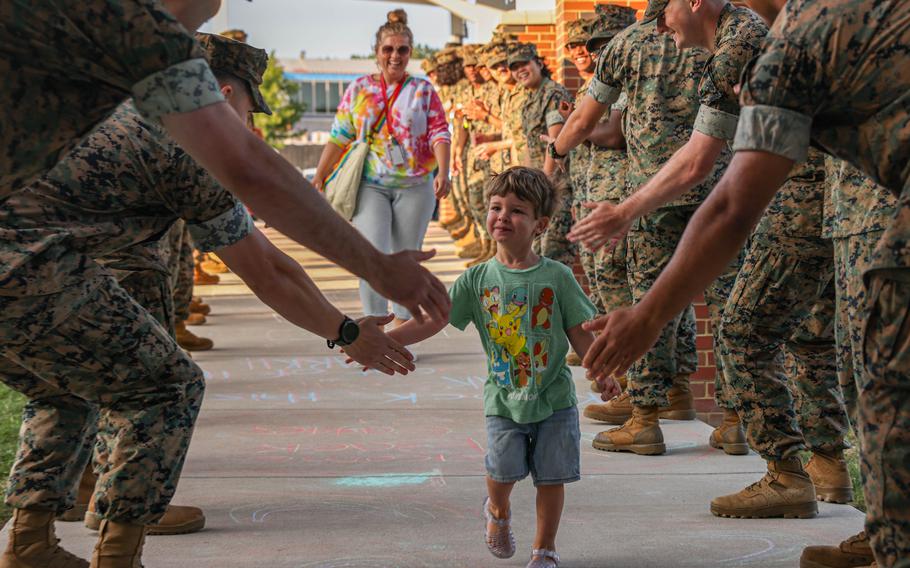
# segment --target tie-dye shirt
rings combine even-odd
[[[437,143],[452,143],[441,99],[427,80],[409,76],[398,97],[390,109],[395,137],[405,151],[405,164],[394,166],[388,151],[390,143],[389,123],[384,115],[373,138],[364,171],[364,180],[386,187],[401,188],[416,185],[424,181],[433,172],[437,165],[433,149]],[[367,75],[359,78],[348,86],[337,111],[330,135],[332,143],[345,148],[354,140],[363,140],[373,127],[384,108],[385,100],[382,95],[382,83],[378,76]],[[396,86],[388,85],[387,97],[390,101]]]

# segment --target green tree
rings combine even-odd
[[[284,68],[278,63],[274,50],[270,56],[268,66],[263,76],[263,82],[260,89],[266,102],[272,111],[272,116],[259,113],[254,115],[254,122],[257,128],[261,129],[267,143],[277,148],[282,147],[284,139],[296,134],[294,127],[301,117],[305,109],[305,105],[298,101],[298,96],[300,85],[284,77]]]

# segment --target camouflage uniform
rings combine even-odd
[[[454,48],[447,48],[435,53],[434,62],[436,66],[438,87],[437,91],[453,131],[456,126],[454,119],[457,93],[461,87],[460,80],[462,76],[461,60]],[[453,176],[451,181],[452,185],[450,193],[448,197],[458,216],[468,219],[472,217],[464,198],[460,176]],[[451,157],[454,161],[455,147],[454,140],[451,149]]]
[[[172,141],[160,126],[142,119],[133,104],[127,102],[43,178],[1,203],[0,214],[6,237],[0,249],[0,303],[3,309],[1,374],[5,383],[29,396],[23,418],[19,450],[10,478],[6,501],[13,507],[62,511],[72,506],[74,489],[89,456],[96,428],[111,467],[102,469],[96,503],[98,512],[107,519],[136,524],[153,522],[162,515],[175,488],[204,389],[201,372],[175,344],[168,329],[170,292],[168,269],[155,241],[180,215],[192,221],[205,247],[218,248],[234,243],[253,229],[247,210]],[[94,260],[102,258],[117,270],[145,269],[161,275],[152,286],[144,285],[157,319],[119,286],[112,273]],[[260,50],[261,72],[265,66],[265,53]],[[253,93],[257,106],[265,104]]]
[[[539,86],[533,90],[524,88],[525,96],[520,115],[520,123],[523,127],[521,138],[527,150],[524,165],[543,169],[545,160],[546,144],[539,137],[547,134],[549,127],[566,122],[558,111],[561,101],[571,101],[568,91],[561,85],[547,77],[543,77]],[[534,243],[535,251],[543,256],[559,261],[571,267],[576,258],[575,246],[566,237],[572,225],[571,213],[572,201],[571,186],[562,174],[556,174],[557,185],[564,185],[557,211],[551,218],[547,229]],[[536,48],[531,44],[522,44],[509,55],[509,64],[525,62],[538,58]]]
[[[862,275],[868,269],[874,249],[896,211],[897,200],[890,192],[876,184],[854,167],[843,161],[827,155],[826,166],[829,193],[826,208],[828,236],[833,240],[835,272],[835,285],[837,294],[835,335],[837,344],[837,367],[838,377],[851,421],[857,428],[858,396],[863,384],[862,365],[862,345],[863,323],[866,319],[866,291],[863,286]]]
[[[905,47],[910,44],[910,3],[894,1],[846,0],[836,3],[795,0],[788,2],[772,28],[764,52],[745,77],[742,96],[744,107],[740,117],[734,149],[770,152],[799,162],[805,159],[810,138],[838,158],[848,160],[869,177],[898,196],[898,208],[869,259],[865,280],[868,312],[862,344],[864,366],[859,401],[862,459],[867,510],[866,526],[879,566],[910,566],[910,467],[906,456],[910,431],[910,400],[907,377],[910,367],[910,340],[906,321],[910,305],[910,184],[910,145],[907,140],[907,125],[910,119],[906,98],[910,83]]]
[[[72,505],[71,493],[89,456],[84,455],[86,436],[92,436],[100,408],[99,435],[116,463],[100,477],[96,502],[98,512],[107,519],[137,524],[154,522],[161,515],[174,491],[204,390],[202,372],[176,344],[166,328],[124,291],[110,272],[91,259],[110,256],[162,235],[179,216],[187,219],[201,249],[211,250],[232,244],[253,229],[247,210],[182,151],[160,127],[142,119],[131,103],[125,103],[44,178],[0,204],[0,219],[9,236],[2,244],[2,314],[4,382],[30,396],[24,416],[19,452],[10,477],[6,503],[18,508],[64,510]],[[53,436],[46,435],[54,428],[66,428]]]
[[[151,119],[169,113],[189,111],[223,100],[216,81],[204,59],[202,51],[191,35],[157,2],[146,0],[126,0],[112,10],[109,1],[95,0],[50,2],[46,0],[8,0],[0,4],[0,74],[4,79],[0,88],[0,122],[3,126],[0,156],[0,199],[35,180],[131,94],[139,111]],[[22,112],[21,101],[29,101],[29,112]]]
[[[601,104],[612,105],[624,91],[628,96],[628,107],[624,115],[623,130],[627,143],[627,186],[634,191],[660,170],[663,165],[689,138],[698,112],[699,82],[708,57],[703,50],[679,51],[669,37],[656,33],[654,26],[637,23],[619,33],[599,55],[595,77],[589,88],[590,95]],[[707,179],[671,204],[637,220],[627,235],[627,269],[633,301],[638,301],[648,290],[669,261],[693,212],[719,178],[730,155],[724,153]],[[656,345],[629,370],[631,400],[638,406],[668,406],[667,393],[674,376],[693,374],[697,366],[694,312],[691,305],[664,327]],[[735,273],[732,269],[705,293],[713,316],[718,313],[726,297],[724,292]]]
[[[512,90],[507,92],[503,104],[503,139],[511,141],[512,147],[509,153],[508,164],[517,165],[528,163],[529,159],[527,152],[527,140],[525,139],[522,122],[522,111],[528,96],[528,90],[520,85],[516,85]]]
[[[484,195],[484,188],[491,172],[491,164],[489,160],[476,159],[472,151],[475,146],[473,140],[476,136],[485,137],[491,137],[499,131],[491,123],[484,121],[476,121],[465,119],[468,140],[464,148],[467,193],[472,212],[476,223],[486,232],[486,219],[487,207]],[[486,82],[480,85],[470,85],[465,94],[465,103],[478,99],[485,102],[489,105],[494,98],[498,99],[499,88],[492,82]]]
[[[792,458],[806,447],[828,453],[844,450],[847,426],[846,413],[836,380],[833,328],[834,310],[833,253],[830,241],[821,237],[825,184],[824,157],[819,151],[812,151],[809,161],[796,167],[761,219],[753,234],[740,272],[723,314],[719,335],[726,384],[744,424],[749,445],[766,460],[774,461]],[[785,367],[783,349],[787,350],[791,364]],[[794,401],[791,384],[797,395]]]

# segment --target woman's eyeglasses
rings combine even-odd
[[[397,51],[397,54],[402,57],[408,55],[411,51],[411,47],[404,45],[396,47],[388,45],[383,45],[385,46],[381,46],[380,50],[383,55],[389,56]]]

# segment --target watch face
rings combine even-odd
[[[346,344],[351,344],[359,337],[359,327],[357,323],[351,320],[346,320],[341,330],[341,339]]]

